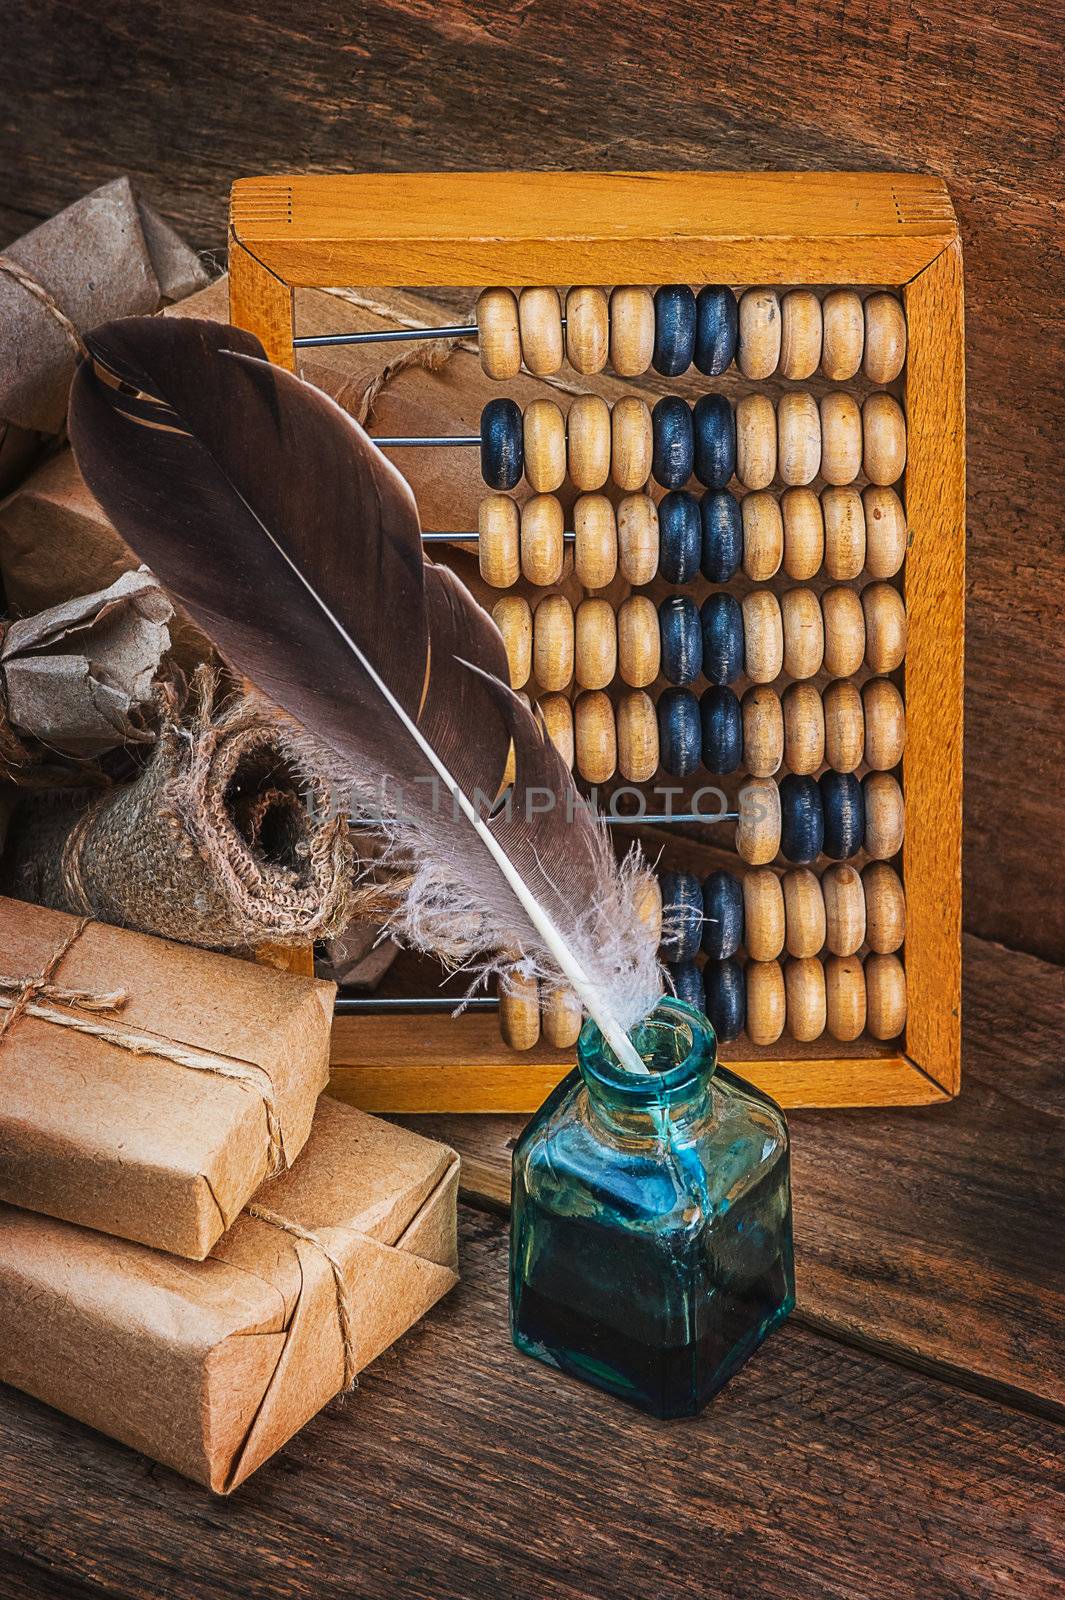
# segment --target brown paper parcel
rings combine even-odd
[[[307,1139],[317,1098],[327,1080],[333,985],[0,897],[0,1200],[201,1260],[270,1173],[292,1163]]]
[[[294,1170],[272,1182],[202,1262],[191,1263],[10,1207],[0,1206],[0,1377],[223,1494],[237,1486],[456,1283],[457,1156],[445,1147],[323,1097],[306,1150]]]

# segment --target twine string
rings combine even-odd
[[[319,1251],[331,1268],[335,1285],[339,1328],[343,1347],[344,1375],[343,1390],[350,1389],[357,1373],[354,1311],[342,1265],[318,1234],[306,1229],[277,1212],[253,1203],[246,1208],[247,1214],[310,1244]]]
[[[0,254],[0,272],[6,275],[19,285],[45,308],[66,336],[76,356],[85,358],[89,352],[77,327],[62,309],[48,290],[40,281],[8,256]]]

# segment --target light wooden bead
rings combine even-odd
[[[544,596],[537,605],[534,620],[533,669],[536,680],[545,691],[558,692],[566,688],[574,677],[575,635],[573,610],[567,596],[556,593]]]
[[[873,773],[868,775],[863,783],[866,821],[865,844],[866,853],[875,860],[889,860],[897,855],[903,844],[905,825],[905,809],[901,787],[893,775],[886,773]]]
[[[765,590],[754,590],[742,598],[741,605],[743,618],[746,674],[752,683],[770,683],[780,675],[783,663],[783,631],[780,606],[777,596]]]
[[[658,877],[652,873],[648,873],[644,879],[642,885],[636,890],[634,902],[639,919],[653,932],[655,945],[661,943],[663,908],[661,887]]]
[[[781,308],[781,344],[779,366],[780,376],[790,380],[806,380],[816,373],[821,360],[823,320],[820,300],[813,292],[805,290],[791,290],[783,297]]]
[[[865,1029],[867,1005],[865,975],[861,959],[854,954],[847,956],[830,955],[825,964],[826,1014],[827,1030],[836,1041],[849,1042],[858,1038]]]
[[[591,394],[574,397],[567,417],[569,475],[574,486],[581,491],[597,491],[609,480],[611,460],[611,419],[610,408],[601,396]]]
[[[645,688],[654,683],[660,671],[661,634],[656,607],[649,597],[642,595],[633,595],[623,602],[617,613],[618,657],[619,673],[623,682],[633,688]]]
[[[825,760],[831,769],[844,773],[854,772],[862,762],[865,743],[865,717],[862,697],[856,684],[849,679],[838,679],[826,685],[823,698]]]
[[[532,614],[528,603],[522,596],[508,595],[498,600],[492,610],[492,616],[503,638],[507,656],[511,688],[518,689],[523,688],[529,679],[531,668],[533,631]]]
[[[579,583],[586,589],[599,589],[607,587],[615,577],[618,560],[618,536],[613,506],[605,495],[587,494],[579,497],[574,506],[574,568]]]
[[[824,654],[824,625],[819,598],[812,589],[799,587],[788,590],[780,598],[784,648],[783,665],[786,674],[797,681],[814,677],[820,671]]]
[[[776,292],[769,288],[755,288],[747,291],[740,297],[738,309],[738,342],[737,363],[743,375],[749,379],[761,380],[773,376],[779,363],[781,344],[781,314],[779,298]]]
[[[866,1027],[875,1039],[888,1040],[898,1037],[904,1030],[907,1013],[907,993],[906,976],[902,963],[896,955],[872,953],[865,960],[865,975],[867,1011]]]
[[[576,639],[574,671],[577,683],[586,689],[604,689],[614,680],[617,664],[617,628],[615,612],[607,600],[600,598],[587,598],[577,607],[575,635]]]
[[[789,686],[783,697],[782,706],[784,726],[784,764],[788,770],[799,775],[811,775],[818,772],[824,760],[825,748],[825,720],[822,698],[816,687],[808,682],[798,682]]]
[[[852,483],[858,476],[862,468],[863,454],[862,414],[853,396],[843,391],[834,391],[824,396],[820,406],[822,445],[821,474],[829,485],[844,485]]]
[[[764,866],[774,860],[780,849],[781,817],[779,793],[776,783],[771,779],[746,778],[738,791],[738,819],[736,827],[736,849],[743,862],[753,866]]]
[[[862,592],[861,601],[864,614],[865,640],[865,660],[874,673],[886,673],[895,670],[905,658],[907,639],[907,620],[905,606],[900,593],[887,582],[869,584]]]
[[[543,694],[538,701],[538,708],[542,714],[549,737],[568,766],[572,769],[574,761],[574,740],[572,704],[564,693],[555,692]]]
[[[831,678],[852,677],[860,668],[865,655],[865,618],[861,599],[855,590],[841,586],[828,589],[821,595],[825,637],[824,669]]]
[[[476,307],[479,353],[483,371],[491,378],[498,380],[511,380],[520,373],[522,358],[518,306],[515,294],[508,288],[485,289],[478,298]]]
[[[540,398],[532,401],[525,409],[523,420],[524,470],[529,484],[537,494],[551,494],[565,482],[567,464],[565,419],[560,409],[553,401]]]
[[[492,494],[481,500],[478,510],[478,557],[480,574],[485,583],[494,588],[505,589],[512,587],[520,575],[520,513],[516,502],[506,494]]]
[[[908,534],[905,512],[898,494],[889,486],[868,485],[862,492],[866,531],[866,569],[871,578],[883,580],[895,576],[902,566],[906,553]]]
[[[886,861],[874,861],[867,865],[862,874],[862,883],[865,914],[865,938],[871,950],[877,953],[888,954],[897,951],[904,941],[906,932],[906,903],[902,882],[897,872]]]
[[[821,370],[824,377],[832,381],[841,382],[852,379],[861,366],[864,343],[864,312],[861,299],[854,290],[838,289],[826,295],[822,307],[823,325]]]
[[[605,783],[613,777],[617,764],[616,727],[614,710],[609,697],[602,691],[584,691],[576,700],[574,709],[576,760],[577,770],[586,781],[593,784]]]
[[[829,487],[823,492],[822,503],[824,522],[824,562],[826,573],[834,582],[843,582],[855,579],[862,573],[866,559],[866,526],[862,497],[854,487]]]
[[[890,486],[901,478],[906,462],[907,449],[905,416],[897,400],[890,394],[878,392],[867,396],[862,408],[863,442],[863,468],[871,483],[878,486]]]
[[[609,302],[605,291],[598,287],[577,287],[569,289],[566,299],[566,347],[569,363],[579,374],[590,375],[598,373],[605,367],[609,350]]]
[[[651,365],[655,339],[655,316],[653,294],[646,287],[624,286],[613,289],[609,303],[609,340],[610,362],[615,373],[622,378],[636,377],[645,373]]]
[[[785,903],[780,878],[767,867],[746,872],[743,877],[744,913],[744,941],[748,956],[753,962],[775,961],[784,948],[786,929]]]
[[[777,405],[777,470],[784,484],[804,486],[812,482],[820,469],[821,449],[820,414],[815,398],[807,391],[793,391],[782,394]]]
[[[577,1040],[583,1023],[583,1008],[574,991],[564,986],[545,986],[541,998],[541,1023],[544,1039],[551,1047],[559,1049],[571,1049]]]
[[[741,703],[743,734],[743,761],[752,777],[772,777],[779,769],[783,759],[784,739],[784,726],[781,702],[775,691],[767,686],[757,685],[747,690]]]
[[[521,290],[518,302],[521,345],[524,364],[533,375],[540,377],[557,373],[562,366],[564,349],[561,306],[558,291],[551,287],[530,287]]]
[[[533,1048],[540,1039],[540,1015],[539,988],[537,980],[514,971],[501,976],[499,983],[499,1026],[504,1042],[512,1049],[523,1051]]]
[[[776,473],[777,441],[776,416],[771,400],[760,391],[740,397],[735,406],[737,477],[749,489],[765,489],[772,483]]]
[[[612,415],[612,469],[614,482],[625,491],[641,490],[650,476],[653,450],[653,435],[651,413],[646,403],[637,397],[626,396],[614,403]]]
[[[784,532],[780,505],[775,495],[770,492],[750,492],[741,500],[741,513],[743,529],[743,565],[746,575],[754,582],[766,582],[779,570],[783,556],[784,544]]]
[[[508,748],[504,771],[500,788],[501,793],[507,789],[514,783],[516,775],[516,754],[512,739]],[[523,692],[518,695],[524,704],[531,710],[531,703],[527,694]]]
[[[520,546],[522,574],[528,582],[538,587],[548,587],[557,583],[562,576],[564,551],[564,516],[561,502],[553,496],[544,494],[531,497],[522,507],[520,521]]]
[[[814,957],[803,959],[789,959],[785,966],[786,1010],[788,1032],[797,1042],[812,1042],[824,1034],[826,1021],[826,1000],[824,970],[820,961]]]
[[[616,710],[618,770],[627,783],[641,784],[650,781],[659,767],[659,734],[655,704],[643,690],[631,690],[620,697]]]
[[[896,296],[886,292],[869,295],[864,303],[864,373],[870,381],[880,384],[892,383],[900,374],[905,363],[907,344],[907,328],[903,307]]]
[[[862,690],[865,727],[864,752],[866,765],[873,770],[891,770],[901,761],[905,746],[906,730],[905,707],[900,690],[890,679],[879,677],[867,680]]]
[[[817,955],[825,943],[826,925],[824,901],[818,876],[807,868],[796,868],[785,873],[782,882],[786,922],[786,947],[789,955],[798,958],[805,958]]]
[[[775,1043],[782,1034],[786,1019],[786,991],[783,972],[776,960],[762,961],[749,960],[745,969],[746,991],[746,1032],[752,1044],[765,1046]]]
[[[805,488],[788,488],[781,497],[780,504],[783,526],[783,566],[788,577],[797,581],[805,581],[816,575],[822,565],[824,550],[824,527],[821,501],[812,489]]]
[[[827,949],[834,955],[843,957],[855,955],[866,939],[866,897],[862,879],[856,869],[848,863],[835,863],[826,869],[820,881],[825,911]]]
[[[657,509],[651,497],[645,494],[633,494],[622,499],[617,508],[618,556],[622,575],[631,586],[638,587],[651,583],[657,573],[659,554],[659,533]]]

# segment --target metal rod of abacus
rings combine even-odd
[[[449,543],[463,542],[474,543],[480,542],[481,534],[477,531],[435,531],[422,533],[421,537],[423,544]],[[565,530],[562,536],[565,542],[573,542],[577,536],[573,530]]]
[[[398,448],[413,447],[445,447],[460,446],[465,447],[480,446],[482,442],[481,434],[474,436],[401,436],[389,437],[373,436],[373,442],[380,447]]]
[[[295,337],[292,342],[294,348],[312,348],[334,346],[371,344],[381,342],[400,342],[415,340],[469,337],[478,337],[479,326],[475,323],[449,326],[415,328],[392,331],[375,331]],[[561,327],[566,328],[567,318],[561,317]]]
[[[345,1015],[386,1011],[415,1013],[454,1012],[462,1002],[461,997],[429,996],[400,997],[352,996],[340,994],[334,1002],[334,1015]],[[465,1001],[465,1009],[479,1011],[499,1009],[498,996],[479,996]]]

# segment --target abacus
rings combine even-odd
[[[478,507],[448,507],[450,526],[425,532],[434,555],[476,544],[480,582],[506,643],[512,684],[540,705],[553,739],[617,823],[670,824],[655,918],[678,992],[708,1009],[728,1063],[788,1105],[917,1104],[948,1098],[959,1084],[961,737],[964,523],[964,378],[960,241],[946,188],[935,178],[885,174],[497,174],[252,178],[233,185],[230,262],[231,315],[289,368],[309,345],[452,337],[474,340],[487,381],[541,380],[542,391],[521,405],[504,391],[486,401],[476,430],[374,434],[403,469],[405,450],[478,451],[483,488]],[[580,1018],[572,998],[514,978],[456,1022],[436,1015],[431,1002],[354,1002],[334,1027],[334,1091],[372,1110],[532,1110],[569,1067]],[[473,290],[464,323],[301,337],[295,329],[293,288],[394,284]],[[664,781],[682,802],[658,817],[653,796]],[[695,801],[708,787],[721,797],[712,818]],[[632,793],[649,795],[652,815],[632,815]]]

